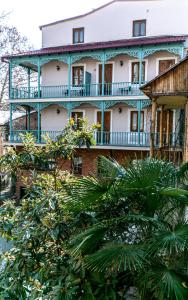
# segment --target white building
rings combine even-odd
[[[178,7],[169,1],[159,0],[116,0],[83,15],[41,26],[42,36],[42,49],[2,58],[10,64],[10,93],[11,115],[18,106],[28,110],[28,121],[31,110],[36,110],[38,114],[38,130],[32,132],[36,135],[38,143],[42,143],[42,134],[48,132],[53,139],[63,130],[68,120],[71,116],[76,120],[81,117],[87,117],[90,124],[96,122],[101,123],[101,130],[96,133],[96,146],[89,150],[79,150],[75,165],[78,161],[83,174],[87,174],[93,167],[86,162],[89,156],[91,162],[101,154],[114,156],[118,161],[127,156],[131,157],[136,154],[139,158],[141,152],[147,155],[149,149],[151,109],[149,99],[141,93],[139,87],[180,60],[186,54],[188,42],[188,25],[186,19],[186,5],[180,2]],[[168,127],[171,137],[166,147],[179,146],[179,123],[181,116],[181,110],[164,111],[162,124],[164,135]],[[20,65],[28,68],[28,85],[18,89],[14,84],[12,74],[16,65]],[[15,130],[10,123],[10,142],[14,144],[20,144],[19,131]],[[32,71],[38,71],[38,85],[34,88],[30,83],[30,75]],[[159,110],[156,131],[156,143],[158,143],[158,134],[161,122]],[[168,119],[171,125],[166,125]]]

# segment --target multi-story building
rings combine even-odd
[[[188,26],[186,20],[186,5],[180,2],[178,7],[170,1],[156,0],[123,0],[114,0],[86,14],[44,25],[40,27],[42,34],[42,49],[3,57],[3,61],[9,63],[10,75],[10,132],[9,143],[21,148],[20,132],[30,131],[35,135],[38,144],[43,145],[44,141],[43,135],[47,133],[54,139],[61,133],[70,117],[74,118],[77,124],[79,118],[88,117],[89,124],[97,122],[101,123],[101,128],[95,133],[96,145],[89,149],[78,149],[73,163],[73,170],[87,176],[89,171],[93,172],[94,163],[99,155],[111,156],[120,161],[128,158],[149,155],[151,107],[151,100],[141,92],[139,87],[177,62],[185,56],[188,44]],[[167,112],[163,112],[164,121],[162,131],[165,136],[167,128],[171,137],[168,141],[170,147],[179,147],[179,125],[181,118],[181,109],[171,109]],[[21,130],[15,130],[12,124],[12,119],[14,112],[19,107],[27,112],[27,126]],[[18,87],[14,85],[13,77],[14,67],[19,66],[27,69],[28,77],[28,86]],[[34,110],[37,114],[37,130],[32,130],[30,123],[30,115]],[[156,143],[160,142],[157,136],[160,130],[160,109],[157,114],[156,129]],[[38,83],[36,87],[31,84],[31,72],[38,72]]]

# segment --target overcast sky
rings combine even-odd
[[[0,11],[10,12],[10,15],[8,19],[8,23],[17,27],[19,31],[28,37],[35,48],[41,48],[41,33],[39,29],[39,25],[40,25],[70,17],[84,13],[90,11],[95,8],[109,2],[108,0],[46,0],[0,0]]]
[[[0,12],[10,12],[8,23],[17,27],[20,32],[28,37],[31,42],[35,48],[41,48],[41,32],[39,29],[39,25],[40,25],[66,18],[85,13],[104,4],[109,2],[111,0],[47,0],[0,0]],[[188,4],[188,0],[163,0],[176,3],[177,7],[183,1]],[[188,9],[187,12],[188,15]]]

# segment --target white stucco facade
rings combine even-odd
[[[71,19],[67,21],[58,22],[51,25],[42,27],[42,47],[52,47],[72,44],[73,41],[72,36],[72,32],[73,28],[84,27],[85,30],[84,35],[84,43],[116,40],[125,39],[129,39],[133,37],[132,32],[133,20],[139,20],[146,19],[147,26],[146,31],[146,36],[175,35],[188,34],[187,15],[187,4],[183,1],[179,1],[178,6],[175,1],[157,0],[150,0],[140,1],[136,0],[130,1],[124,0],[126,1],[117,1],[106,6],[89,14],[84,15],[80,17]]]
[[[108,5],[82,16],[42,26],[42,47],[44,48],[71,45],[73,42],[73,28],[84,28],[84,43],[91,43],[129,39],[138,39],[133,37],[133,21],[140,20],[146,20],[146,37],[188,35],[187,10],[185,3],[180,1],[178,7],[174,1],[164,0],[131,0],[133,1],[113,1]],[[49,87],[68,86],[69,80],[68,65],[61,61],[55,60],[43,64],[41,68],[41,87]],[[133,69],[132,64],[140,60],[126,54],[120,54],[108,60],[106,64],[112,64],[112,84],[125,83],[131,83]],[[62,131],[68,120],[68,113],[66,109],[55,105],[51,105],[41,111],[41,131]],[[120,102],[118,104],[109,109],[110,113],[110,132],[131,132],[131,111],[137,109]],[[159,62],[163,60],[172,60],[176,63],[181,57],[169,51],[159,51],[144,57],[145,67],[145,81],[149,81],[159,74]],[[94,85],[99,83],[99,67],[101,63],[99,60],[88,57],[79,60],[72,64],[71,69],[76,66],[80,66],[84,68],[84,84],[86,79],[86,72],[89,72],[91,77],[90,84]],[[89,124],[97,122],[97,108],[88,104],[80,104],[74,111],[83,111],[83,115],[88,118]],[[150,124],[151,112],[150,108],[143,109],[144,115],[144,132],[150,133]],[[72,85],[73,76],[71,72],[70,80]],[[81,96],[77,101],[83,101]],[[175,120],[173,126],[175,127]],[[99,100],[96,96],[96,100]]]

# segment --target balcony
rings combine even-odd
[[[96,142],[96,146],[130,147],[135,148],[135,147],[142,148],[150,148],[150,132],[140,132],[140,134],[137,132],[104,132],[98,131],[94,133],[94,138]],[[21,134],[31,133],[35,137],[38,144],[45,144],[45,135],[49,136],[52,140],[56,140],[59,135],[61,135],[62,131],[40,131],[39,135],[37,130],[13,130],[11,135],[10,142],[13,143],[22,143],[22,139]],[[169,134],[169,136],[163,133],[162,146],[165,149],[181,149],[183,145],[183,136],[176,132]],[[160,134],[156,132],[155,137],[155,145],[158,149],[160,142]]]
[[[40,86],[40,92],[38,91],[38,87],[31,87],[11,88],[11,92],[10,99],[39,99],[44,98],[42,99],[55,98],[77,98],[84,97],[119,96],[136,96],[143,95],[139,88],[139,83],[124,82],[115,83],[95,84],[86,84],[79,86],[70,85],[48,86]]]

